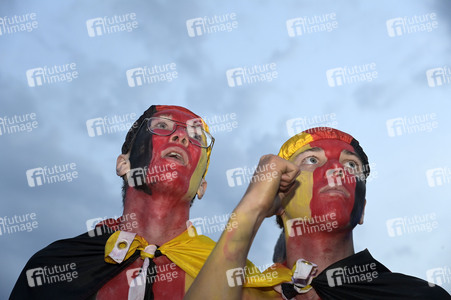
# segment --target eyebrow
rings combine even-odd
[[[298,154],[302,154],[308,152],[318,152],[323,151],[323,149],[318,147],[312,147],[314,148],[310,148]]]
[[[359,159],[359,161],[363,161],[362,160],[360,157],[360,156],[353,152],[345,149],[344,151],[343,149],[343,153],[349,155],[353,156]]]

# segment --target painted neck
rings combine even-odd
[[[295,236],[294,237],[286,236],[287,267],[292,268],[298,259],[302,258],[318,265],[318,273],[320,273],[330,265],[355,253],[354,251],[352,230],[346,230],[348,231],[332,232],[320,232]]]
[[[134,232],[143,237],[151,244],[155,244],[160,246],[177,236],[187,229],[187,222],[189,218],[190,200],[182,200],[167,191],[164,193],[153,192],[152,196],[128,186],[127,190],[123,214],[124,216],[128,216],[133,213],[137,217],[133,219],[125,218],[124,222],[129,224],[121,224],[129,231]],[[133,226],[132,222],[136,222]]]

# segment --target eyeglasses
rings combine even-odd
[[[194,145],[203,148],[212,148],[215,140],[212,135],[205,130],[203,124],[200,119],[193,119],[189,120],[185,123],[162,117],[150,117],[147,122],[147,127],[150,132],[157,135],[164,136],[168,136],[175,132],[177,126],[181,126],[185,128],[188,135],[189,141]]]

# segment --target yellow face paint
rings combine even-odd
[[[202,149],[202,152],[197,165],[190,179],[188,191],[187,190],[186,196],[189,196],[191,200],[197,192],[198,189],[201,182],[201,180],[206,170],[208,157],[206,149]]]
[[[282,203],[285,213],[281,216],[286,228],[287,226],[287,221],[297,218],[310,219],[311,215],[310,203],[312,199],[313,185],[313,173],[302,169],[300,174],[296,179],[300,184],[299,188],[295,189],[293,193],[287,197],[284,198]],[[289,161],[295,162],[298,155],[307,150],[313,148],[308,144],[298,150],[290,157]],[[285,233],[288,234],[288,229]]]

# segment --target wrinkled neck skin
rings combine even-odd
[[[318,265],[318,274],[332,264],[355,253],[354,252],[352,230],[347,230],[347,231],[327,233],[322,232],[305,236],[286,237],[287,239],[286,245],[287,257],[287,267],[292,268],[298,259],[302,258]],[[304,294],[300,294],[295,297],[296,300],[320,300],[320,299],[315,290],[311,289],[310,291]]]
[[[145,238],[150,244],[154,244],[159,246],[173,239],[187,229],[187,222],[189,218],[190,200],[180,201],[178,195],[170,194],[167,189],[166,192],[153,190],[152,195],[149,195],[140,190],[129,187],[127,187],[126,199],[124,207],[123,216],[131,216],[132,212],[137,217],[133,218],[128,218],[123,222],[127,231],[133,232]]]
[[[313,234],[302,236],[287,237],[286,245],[287,257],[287,267],[292,268],[298,259],[302,258],[318,265],[318,274],[332,264],[349,256],[354,254],[353,237],[352,230],[345,230],[338,232],[320,232]]]

